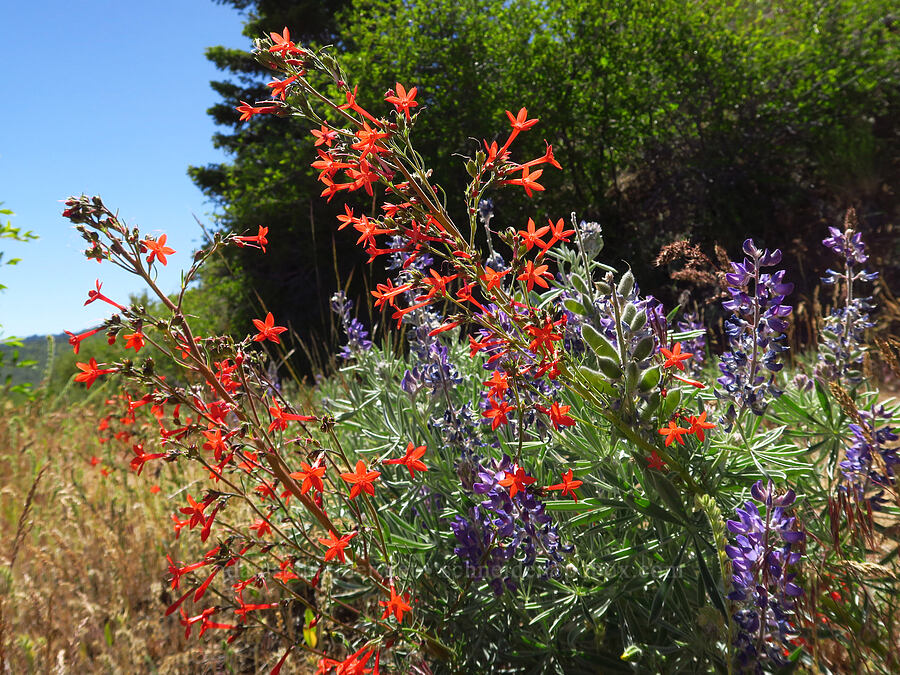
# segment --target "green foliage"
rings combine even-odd
[[[648,289],[665,284],[664,270],[651,268],[649,253],[680,236],[733,248],[749,233],[787,250],[812,236],[808,228],[819,225],[825,202],[861,195],[860,212],[892,210],[892,196],[880,189],[893,176],[897,148],[898,40],[887,0],[782,3],[732,2],[682,3],[675,0],[577,1],[426,0],[421,2],[359,0],[335,4],[309,22],[310,3],[231,1],[231,5],[252,11],[245,35],[289,27],[299,38],[336,44],[352,82],[365,82],[359,100],[368,107],[397,82],[419,87],[420,99],[430,111],[416,125],[417,144],[449,196],[460,194],[468,179],[453,154],[472,154],[474,137],[491,138],[504,111],[525,105],[542,123],[522,149],[539,155],[544,134],[565,171],[545,177],[548,190],[536,196],[537,211],[556,216],[571,212],[605,223],[610,259],[631,259]],[[273,251],[263,260],[236,251],[230,259],[247,288],[252,285],[275,313],[323,336],[326,299],[361,265],[349,239],[334,233],[334,210],[317,198],[320,188],[306,162],[312,140],[301,125],[276,118],[239,123],[233,108],[241,100],[267,99],[269,75],[236,50],[212,49],[208,56],[236,79],[213,84],[224,99],[210,114],[235,131],[215,136],[217,145],[231,151],[234,161],[190,170],[195,181],[220,206],[220,226],[241,230],[270,225]],[[497,198],[495,227],[521,226],[526,216],[524,197],[505,195]],[[788,272],[808,294],[817,279],[799,267]],[[233,311],[249,318],[257,307],[245,289]],[[368,295],[356,271],[350,296]],[[458,218],[465,206],[450,197],[447,207]]]

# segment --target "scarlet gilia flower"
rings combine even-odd
[[[89,291],[88,299],[84,304],[85,306],[97,300],[100,300],[115,307],[121,311],[125,311],[126,308],[110,299],[101,293],[101,283],[98,278],[96,281],[96,289]]]
[[[355,472],[349,473],[344,473],[340,475],[343,480],[351,485],[350,498],[354,499],[363,491],[370,495],[374,495],[374,482],[381,474],[377,471],[367,471],[365,464],[362,460],[358,460],[356,465]]]
[[[390,584],[390,599],[386,601],[379,601],[379,605],[385,607],[384,612],[381,618],[384,619],[393,614],[399,623],[401,623],[405,612],[411,612],[411,606],[408,604],[409,596],[408,592],[401,595],[397,594],[393,584]]]
[[[279,406],[278,402],[273,400],[273,406],[269,406],[269,411],[272,416],[273,420],[270,424],[268,429],[270,432],[276,429],[283,431],[287,428],[288,422],[292,421],[309,422],[318,420],[315,416],[295,414],[286,412]]]
[[[306,494],[312,488],[319,492],[324,492],[324,484],[322,479],[325,475],[326,471],[326,466],[321,466],[317,463],[312,466],[305,462],[301,462],[301,470],[290,474],[290,477],[296,480],[302,481],[301,486],[302,494]]]
[[[75,354],[78,354],[81,341],[101,331],[103,327],[99,327],[77,335],[65,330],[65,333],[69,336],[68,343],[73,346]]]
[[[675,420],[671,420],[666,427],[659,429],[659,433],[666,436],[665,445],[667,447],[671,445],[673,441],[677,441],[679,444],[684,445],[683,436],[689,433],[689,430],[678,425]]]
[[[489,380],[482,382],[482,384],[491,386],[490,387],[487,393],[489,398],[495,398],[502,399],[509,387],[506,373],[496,369]]]
[[[544,226],[536,229],[536,225],[532,218],[529,219],[525,230],[519,230],[518,233],[522,238],[526,251],[530,251],[535,246],[541,249],[547,248],[548,244],[540,238],[550,231],[550,226]]]
[[[573,472],[570,468],[565,474],[561,474],[562,480],[563,482],[559,484],[550,486],[546,489],[553,490],[561,490],[561,496],[564,497],[569,493],[577,504],[578,499],[575,491],[584,483],[581,481],[573,478]]]
[[[420,460],[426,450],[426,445],[414,447],[413,443],[409,441],[404,457],[395,459],[384,460],[382,464],[402,464],[408,468],[410,473],[411,478],[415,478],[414,470],[424,472],[428,470],[426,465]]]
[[[403,85],[398,82],[395,87],[395,90],[385,97],[385,101],[393,104],[398,112],[403,112],[408,122],[411,118],[410,113],[410,108],[418,106],[418,103],[414,100],[417,93],[417,88],[413,87],[407,92]]]
[[[662,471],[666,466],[663,460],[659,456],[655,450],[653,450],[650,457],[646,459],[648,468],[657,470]]]
[[[206,525],[206,517],[204,513],[205,508],[212,502],[206,500],[199,502],[195,501],[189,493],[186,497],[189,505],[178,510],[183,514],[190,516],[188,523],[189,529],[193,529],[198,524]]]
[[[254,523],[249,526],[249,530],[255,530],[257,537],[261,538],[267,534],[270,534],[272,531],[270,524],[267,520],[261,518],[254,520]]]
[[[535,405],[535,408],[550,416],[552,423],[557,431],[565,427],[575,425],[576,421],[567,414],[571,407],[570,405],[561,405],[557,402],[553,402],[550,408],[545,408],[539,405]]]
[[[693,358],[693,354],[689,352],[687,353],[682,353],[682,346],[680,342],[676,342],[671,350],[664,348],[660,348],[660,352],[665,359],[663,366],[665,368],[670,368],[674,366],[679,370],[686,370],[683,361]]]
[[[298,47],[291,41],[289,29],[285,27],[280,35],[275,32],[270,32],[270,36],[274,43],[271,47],[267,50],[272,53],[279,53],[285,58],[291,54],[296,54],[300,55],[305,54],[304,50]]]
[[[253,339],[255,341],[261,341],[268,340],[280,344],[279,334],[287,331],[287,327],[277,326],[274,325],[274,317],[270,311],[264,321],[257,319],[253,319],[253,324],[259,332]]]
[[[339,134],[336,130],[330,129],[327,125],[323,124],[320,130],[312,130],[311,133],[316,139],[314,146],[326,145],[326,147],[331,147],[334,141],[335,141],[339,138]]]
[[[296,80],[298,76],[294,75],[282,80],[274,79],[266,85],[268,87],[272,89],[273,96],[277,97],[284,101],[285,99],[288,86]]]
[[[142,251],[145,252],[149,250],[150,252],[146,259],[148,264],[152,264],[157,258],[164,267],[167,263],[167,255],[175,254],[175,250],[165,245],[167,238],[167,234],[162,234],[156,241],[148,237],[140,242]]]
[[[319,543],[328,547],[324,557],[326,563],[336,558],[341,562],[346,562],[345,553],[344,549],[349,545],[349,542],[359,533],[356,531],[351,532],[339,538],[335,532],[330,531],[330,538],[318,538]]]
[[[503,400],[498,401],[490,397],[489,398],[490,407],[482,413],[482,416],[491,419],[491,424],[492,430],[496,430],[501,424],[508,424],[507,414],[517,408]]]
[[[96,379],[101,375],[118,372],[116,368],[102,369],[99,368],[95,358],[92,357],[87,364],[79,362],[75,365],[84,372],[77,374],[74,378],[76,382],[84,382],[86,385],[86,389],[89,389]]]
[[[543,172],[541,169],[531,172],[527,166],[522,166],[522,177],[515,179],[508,179],[500,181],[501,184],[516,185],[523,187],[528,197],[533,197],[532,191],[545,191],[544,186],[540,185],[537,181],[541,176]]]
[[[292,562],[290,559],[286,559],[280,563],[280,572],[272,575],[274,579],[278,580],[284,583],[292,579],[297,579],[300,577],[292,570]]]
[[[138,353],[145,343],[143,334],[139,331],[136,332],[129,334],[123,336],[126,342],[125,349],[133,348]]]
[[[251,119],[253,115],[262,114],[267,114],[278,110],[280,106],[253,106],[241,100],[241,105],[235,108],[241,115],[238,121],[245,121]]]
[[[525,471],[517,465],[513,465],[513,472],[506,471],[505,476],[502,480],[498,481],[498,485],[509,488],[509,493],[511,498],[515,496],[518,491],[523,491],[530,485],[536,482],[536,479],[527,475]]]
[[[144,464],[148,461],[165,457],[168,454],[163,452],[149,454],[144,452],[143,445],[141,443],[133,445],[132,449],[135,455],[130,462],[130,467],[140,475],[143,469]],[[157,493],[159,490],[157,486]]]
[[[705,440],[705,430],[711,429],[715,428],[716,424],[711,422],[706,422],[707,411],[704,411],[698,416],[691,415],[688,421],[690,425],[689,434],[696,434],[697,437],[701,442]]]
[[[266,236],[270,228],[259,226],[257,235],[251,236],[234,236],[233,239],[238,246],[242,247],[246,246],[257,247],[261,249],[263,253],[267,252],[265,247],[268,242]]]
[[[548,284],[543,277],[553,278],[548,271],[548,265],[543,265],[535,266],[532,261],[525,262],[525,269],[523,273],[517,277],[518,280],[526,282],[526,287],[528,291],[532,290],[535,284],[543,288],[548,288]]]

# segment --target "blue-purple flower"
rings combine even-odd
[[[727,529],[735,535],[735,543],[724,548],[732,564],[732,592],[727,597],[738,605],[733,617],[737,630],[734,641],[736,662],[742,672],[763,672],[763,665],[776,666],[785,665],[784,650],[788,640],[797,635],[793,623],[796,598],[804,593],[794,581],[805,535],[788,509],[795,501],[794,490],[776,496],[771,480],[765,488],[759,480],[751,489],[752,498],[766,507],[762,513],[753,500],[736,509],[738,520],[727,520]]]
[[[784,341],[792,306],[783,304],[786,295],[792,292],[793,284],[784,282],[784,271],[780,270],[770,274],[762,272],[762,268],[778,265],[781,261],[781,251],[777,249],[772,252],[759,250],[750,238],[743,243],[743,250],[746,255],[742,263],[732,263],[733,271],[725,276],[730,297],[722,306],[732,314],[724,323],[730,350],[722,355],[719,366],[722,375],[717,381],[721,386],[716,391],[717,397],[728,402],[728,407],[720,422],[727,431],[741,410],[748,408],[758,415],[763,415],[770,401],[783,393],[775,386],[775,374],[783,368],[779,355],[788,349]]]

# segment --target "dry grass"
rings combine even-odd
[[[177,491],[185,484],[177,466],[156,463],[137,477],[128,468],[128,447],[99,444],[96,431],[99,415],[92,405],[51,408],[46,401],[17,406],[0,401],[0,529],[0,673],[169,673],[268,672],[281,653],[260,643],[260,637],[226,646],[221,639],[186,640],[177,616],[164,617],[165,608],[172,600],[166,582],[166,552],[176,559],[192,559],[200,551],[183,548],[195,545],[192,537],[174,541],[169,515],[183,496]],[[91,465],[92,455],[103,459],[102,465]],[[156,483],[162,488],[156,495],[149,488]],[[111,471],[107,477],[100,472],[105,467]]]

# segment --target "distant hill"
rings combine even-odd
[[[49,339],[53,339],[55,353],[59,354],[63,350],[68,348],[68,336],[63,334],[53,336],[35,335],[20,339],[22,346],[0,345],[0,351],[3,355],[3,365],[0,369],[0,386],[5,386],[9,376],[11,386],[27,383],[38,385],[47,372],[47,366],[51,353]],[[32,361],[37,362],[30,367],[18,368],[11,365],[16,354],[18,354],[17,362]]]

